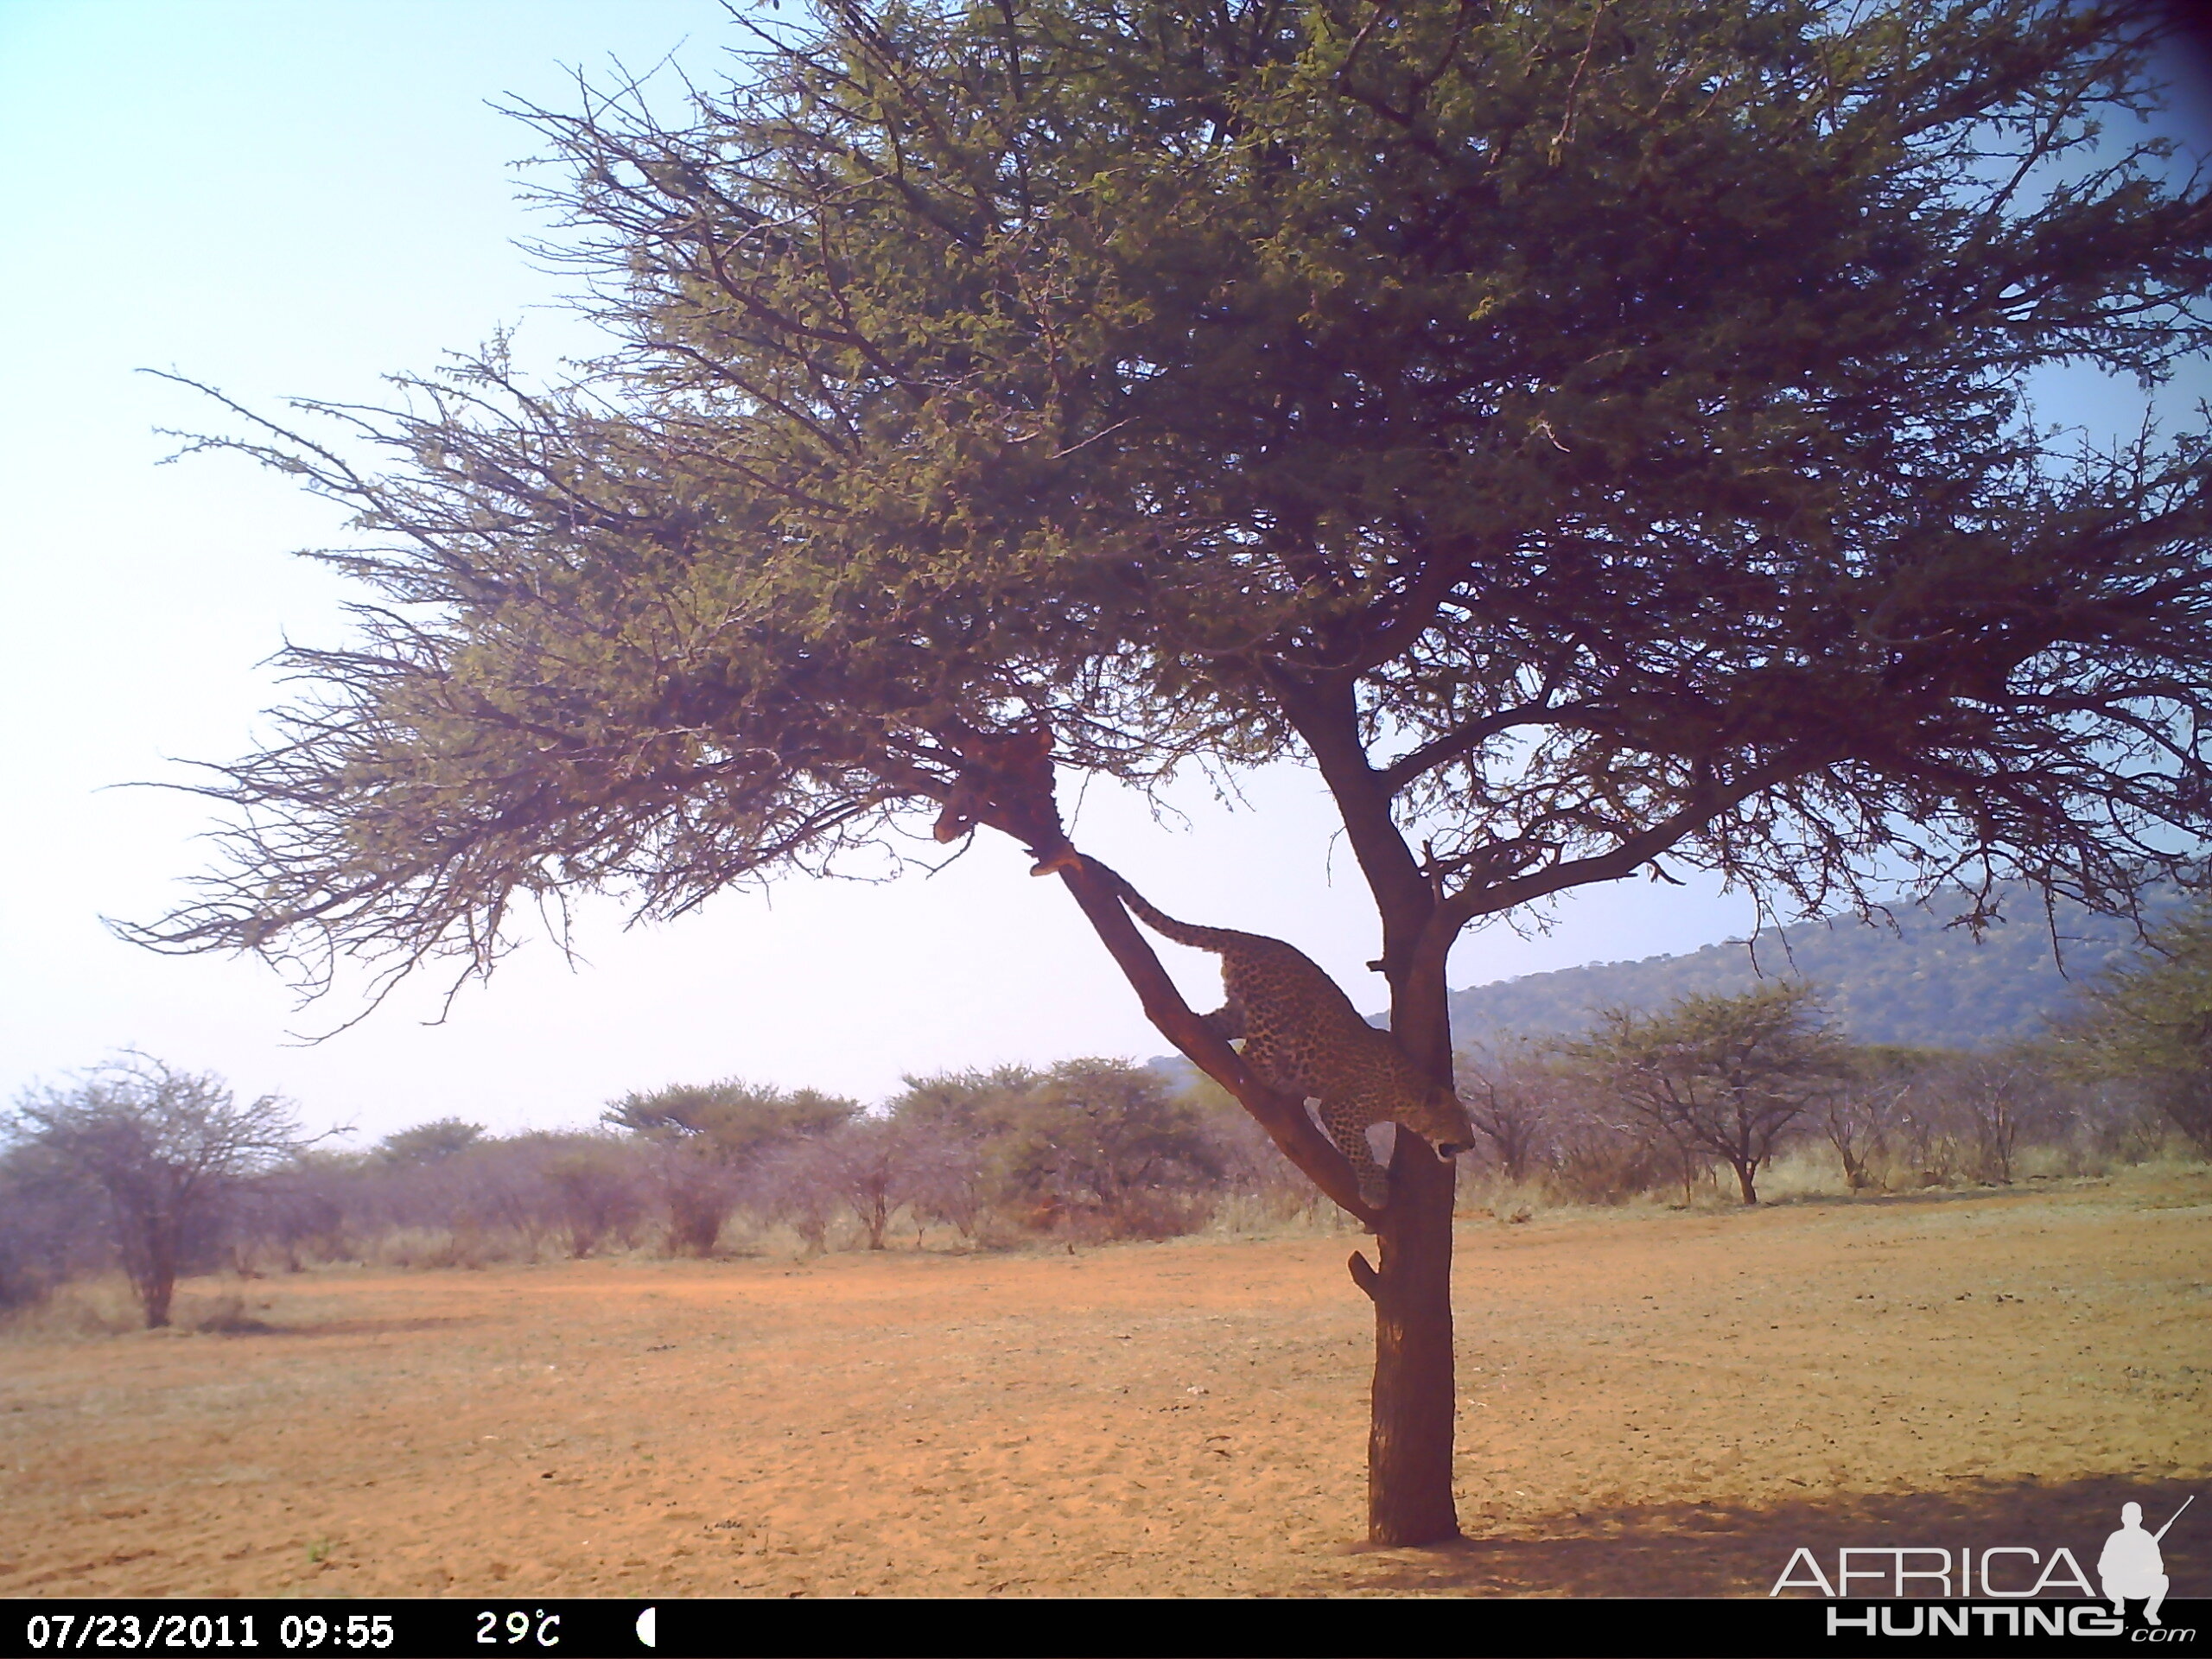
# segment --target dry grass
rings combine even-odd
[[[1464,1224],[1460,1275],[1462,1548],[1359,1553],[1369,1318],[1342,1268],[1350,1237],[1315,1232],[994,1255],[899,1252],[701,1262],[590,1262],[410,1274],[358,1268],[188,1287],[179,1307],[269,1325],[268,1332],[164,1339],[106,1333],[100,1318],[17,1327],[0,1359],[0,1594],[61,1593],[1268,1593],[1436,1591],[1763,1594],[1796,1543],[2057,1541],[2093,1551],[2125,1497],[2162,1512],[2212,1471],[2211,1174],[2199,1166],[1982,1192],[1694,1210],[1555,1211]],[[2212,1529],[2166,1541],[2178,1595],[2212,1584]]]

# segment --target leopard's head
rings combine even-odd
[[[1432,1089],[1423,1103],[1422,1120],[1411,1125],[1432,1144],[1440,1158],[1448,1161],[1472,1147],[1476,1136],[1465,1104],[1452,1090],[1439,1085]]]
[[[1059,821],[1052,803],[1052,775],[1050,756],[1054,739],[1050,728],[1040,726],[1009,734],[983,734],[961,725],[937,734],[960,758],[961,765],[933,826],[933,837],[941,843],[960,839],[984,822],[1014,833],[1050,826],[1057,831]]]

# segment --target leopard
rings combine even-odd
[[[1001,734],[982,734],[960,722],[950,722],[936,734],[960,757],[961,766],[933,826],[933,836],[940,844],[960,839],[984,822],[1002,828],[1028,842],[1038,861],[1030,873],[1039,877],[1077,868],[1080,861],[1066,841],[1053,798],[1052,733],[1042,725]]]
[[[1247,932],[1185,924],[1160,912],[1117,874],[1085,855],[1082,860],[1111,884],[1131,912],[1166,939],[1219,956],[1226,995],[1224,1006],[1202,1019],[1224,1041],[1242,1041],[1243,1059],[1261,1081],[1287,1096],[1316,1101],[1321,1128],[1353,1167],[1362,1203],[1379,1211],[1389,1205],[1389,1174],[1374,1159],[1365,1132],[1373,1124],[1388,1120],[1419,1133],[1447,1163],[1472,1145],[1475,1135],[1465,1106],[1452,1090],[1430,1080],[1388,1033],[1367,1024],[1338,985],[1316,963],[1287,942]]]

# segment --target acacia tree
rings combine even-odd
[[[1042,1205],[1047,1216],[1090,1219],[1110,1229],[1139,1231],[1160,1221],[1156,1195],[1201,1189],[1223,1175],[1224,1160],[1205,1135],[1196,1104],[1179,1096],[1149,1070],[1126,1061],[1089,1058],[1065,1061],[1032,1078],[1027,1089],[999,1097],[993,1154],[1010,1194]]]
[[[486,1126],[449,1116],[430,1121],[386,1135],[376,1146],[375,1155],[388,1165],[401,1168],[435,1166],[444,1162],[482,1141]]]
[[[1819,1114],[1821,1131],[1837,1153],[1848,1189],[1855,1193],[1876,1184],[1875,1166],[1888,1154],[1890,1136],[1897,1125],[1901,1106],[1924,1081],[1925,1075],[1943,1062],[1942,1052],[1895,1045],[1860,1045],[1851,1049],[1846,1075],[1821,1099]]]
[[[641,1136],[660,1154],[655,1174],[668,1215],[669,1244],[676,1251],[700,1255],[711,1254],[725,1223],[739,1201],[744,1175],[794,1143],[817,1140],[849,1122],[859,1110],[858,1102],[807,1088],[789,1091],[732,1078],[705,1084],[676,1084],[649,1091],[634,1091],[609,1104],[601,1116],[607,1125]]]
[[[799,1143],[763,1173],[760,1184],[769,1207],[783,1206],[822,1219],[824,1229],[832,1202],[842,1203],[859,1225],[868,1249],[886,1249],[890,1223],[899,1208],[934,1192],[944,1146],[918,1124],[896,1116],[856,1115],[824,1136]],[[798,1195],[788,1191],[796,1186],[810,1190]],[[810,1235],[817,1245],[823,1234]]]
[[[2109,972],[2087,991],[2083,1007],[2059,1026],[2060,1052],[2070,1068],[2093,1077],[2124,1078],[2146,1090],[2162,1111],[2202,1154],[2212,1155],[2212,899],[2200,895],[2188,911],[2151,931],[2141,959]]]
[[[1019,0],[985,9],[825,0],[810,22],[757,35],[740,79],[664,118],[636,86],[588,92],[576,111],[526,111],[563,171],[550,190],[611,346],[577,385],[534,390],[496,348],[380,412],[333,408],[231,441],[355,510],[363,544],[323,556],[373,590],[353,643],[287,655],[310,685],[282,739],[209,785],[234,810],[227,865],[200,901],[138,935],[169,950],[252,949],[323,985],[338,951],[400,973],[442,958],[488,965],[517,900],[612,887],[670,916],[731,885],[849,866],[942,804],[1052,854],[1059,832],[1037,776],[963,790],[962,773],[1049,729],[1052,766],[1149,785],[1179,766],[1301,759],[1325,779],[1377,909],[1394,1034],[1440,1083],[1450,1077],[1446,957],[1468,923],[1671,861],[1717,872],[1784,910],[1866,898],[1866,881],[2020,878],[2101,907],[2124,906],[2211,813],[2204,435],[2070,448],[2032,423],[2023,378],[2058,360],[2158,378],[2208,335],[2207,191],[2171,179],[2161,146],[2096,137],[2153,101],[2154,18],[2122,2],[1892,0],[1845,8],[1791,0],[1228,0],[1215,8]],[[1096,870],[1058,868],[1158,1026],[1379,1240],[1354,1274],[1376,1310],[1370,1534],[1390,1544],[1452,1536],[1450,1171],[1402,1133],[1386,1209],[1367,1211],[1325,1138],[1190,1013]]]
[[[1554,1061],[1529,1044],[1517,1044],[1478,1055],[1462,1052],[1458,1064],[1459,1089],[1474,1127],[1487,1138],[1498,1166],[1509,1180],[1517,1184],[1530,1179],[1551,1147],[1561,1114],[1559,1096],[1567,1079]]]
[[[292,1104],[276,1095],[241,1103],[219,1077],[178,1071],[151,1057],[132,1052],[88,1074],[74,1088],[35,1090],[18,1102],[10,1128],[105,1196],[124,1269],[139,1298],[148,1329],[168,1325],[173,1291],[194,1232],[220,1217],[225,1200],[251,1177],[295,1157],[314,1143],[302,1132]]]
[[[1656,1014],[1607,1009],[1590,1038],[1572,1048],[1576,1056],[1592,1065],[1632,1114],[1672,1144],[1685,1162],[1719,1160],[1736,1173],[1744,1205],[1757,1204],[1756,1178],[1794,1125],[1849,1072],[1848,1049],[1829,1024],[1810,986],[1785,982],[1733,996],[1690,995]]]

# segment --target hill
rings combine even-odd
[[[1976,1048],[2032,1035],[2097,973],[2134,955],[2133,925],[2064,904],[2049,918],[2036,897],[2023,890],[2005,894],[2008,919],[1988,927],[1979,940],[1948,921],[1963,902],[1900,910],[1890,926],[1841,917],[1796,925],[1751,943],[1737,939],[1684,954],[1586,966],[1501,981],[1459,990],[1450,999],[1455,1035],[1464,1043],[1508,1033],[1539,1035],[1580,1031],[1604,1007],[1657,1008],[1688,993],[1735,994],[1777,977],[1803,977],[1822,988],[1840,1023],[1856,1041]]]

